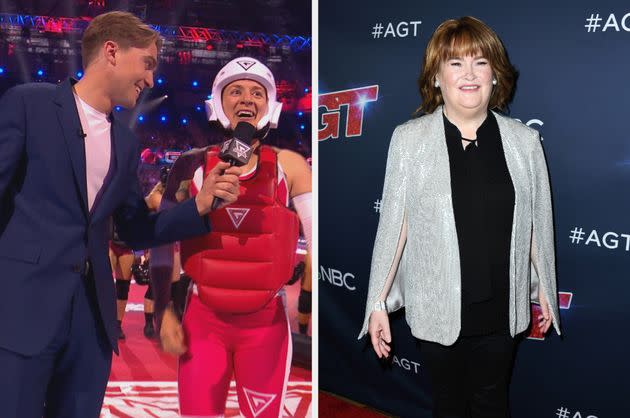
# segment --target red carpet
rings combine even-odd
[[[132,418],[152,417],[157,418],[165,418],[178,417],[176,378],[177,365],[176,358],[160,351],[158,340],[149,340],[143,336],[144,318],[142,300],[146,287],[132,284],[126,313],[123,323],[123,329],[127,339],[120,342],[120,356],[114,356],[112,370],[101,417]],[[311,370],[293,367],[290,375],[283,416],[300,418],[311,416]],[[297,332],[297,299],[299,292],[299,283],[286,289],[292,330]],[[229,394],[225,417],[240,417],[235,391],[233,385]]]
[[[318,410],[319,416],[323,418],[386,418],[392,416],[378,412],[373,409],[330,393],[320,391],[319,393]]]

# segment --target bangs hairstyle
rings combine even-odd
[[[440,24],[431,37],[425,51],[423,65],[418,84],[422,103],[417,112],[433,113],[438,106],[444,103],[441,90],[434,85],[441,64],[451,58],[475,57],[481,56],[487,59],[497,81],[493,89],[489,103],[489,108],[505,111],[513,96],[517,72],[510,62],[504,47],[496,33],[480,20],[469,16],[456,19],[451,19]]]
[[[131,47],[142,48],[146,48],[155,43],[159,53],[162,46],[162,40],[158,33],[131,13],[119,11],[113,11],[96,16],[90,23],[83,34],[82,41],[82,62],[84,70],[97,55],[99,50],[106,41],[114,41],[123,49],[127,49]]]

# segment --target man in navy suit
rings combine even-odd
[[[223,164],[206,178],[201,194],[171,209],[150,215],[139,190],[136,172],[139,158],[137,138],[111,112],[115,105],[132,108],[143,88],[153,87],[153,75],[161,42],[158,34],[132,15],[124,12],[111,12],[95,18],[84,33],[82,49],[85,76],[81,81],[67,80],[57,86],[45,83],[27,84],[10,89],[0,100],[0,269],[3,297],[0,309],[0,418],[90,418],[99,416],[112,359],[112,350],[117,352],[117,336],[115,294],[108,254],[109,223],[112,216],[121,238],[135,248],[146,248],[210,232],[207,217],[215,197],[223,199],[225,205],[234,202],[238,195],[238,169]]]

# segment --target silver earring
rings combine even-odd
[[[438,88],[440,87],[440,84],[438,80],[436,78],[434,85],[437,89]]]
[[[492,84],[496,86],[497,85],[497,81],[496,78],[492,80]]]

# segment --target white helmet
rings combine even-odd
[[[274,77],[269,68],[256,59],[248,57],[240,57],[231,61],[222,68],[217,75],[214,80],[211,99],[205,101],[207,115],[209,121],[218,121],[226,129],[230,129],[230,122],[224,112],[222,105],[222,92],[225,87],[232,82],[238,80],[246,79],[255,81],[259,83],[266,89],[268,102],[268,109],[266,114],[259,120],[256,130],[260,130],[264,128],[269,124],[269,128],[276,128],[282,107],[282,103],[276,101],[276,87]]]

